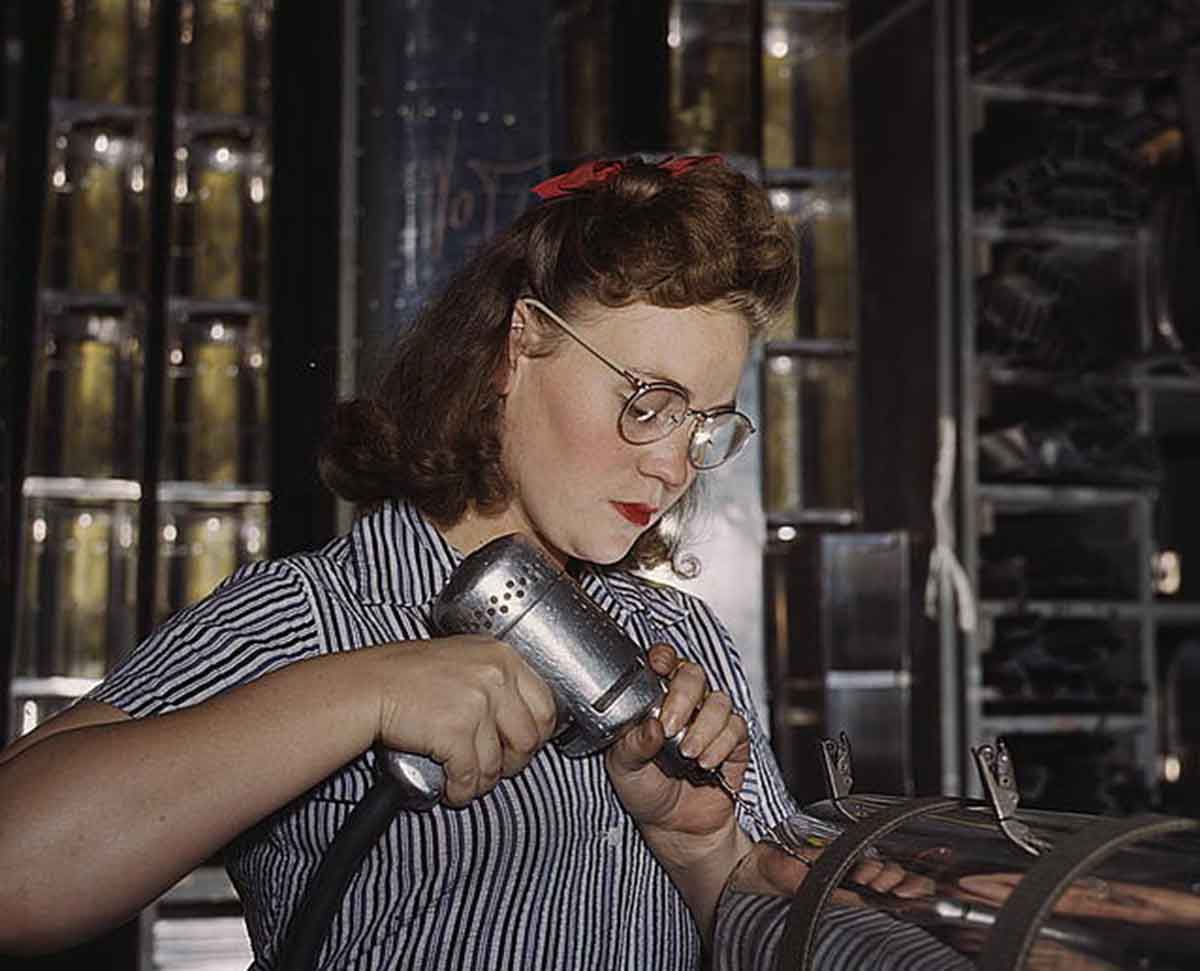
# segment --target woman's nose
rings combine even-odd
[[[688,458],[689,446],[693,423],[689,421],[676,428],[664,438],[638,447],[642,454],[639,457],[639,468],[644,473],[660,480],[666,487],[674,489],[681,488],[686,485],[694,471]]]

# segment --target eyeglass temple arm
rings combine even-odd
[[[572,339],[589,353],[612,370],[630,382],[638,391],[647,385],[631,373],[610,360],[580,337],[559,315],[537,299],[529,297],[523,297],[524,302],[536,308],[546,315],[555,323]]]

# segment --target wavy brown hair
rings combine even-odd
[[[586,305],[620,307],[640,302],[663,307],[719,306],[735,310],[744,317],[754,338],[790,307],[797,281],[794,232],[772,208],[764,190],[739,172],[719,162],[696,165],[677,175],[634,157],[604,182],[538,204],[485,246],[450,281],[401,338],[394,363],[374,393],[338,404],[320,459],[324,482],[343,499],[366,506],[405,497],[436,524],[454,524],[471,508],[487,514],[501,511],[512,497],[512,487],[501,465],[502,403],[495,380],[505,365],[510,321],[518,297],[534,296],[567,315]],[[697,501],[691,489],[664,520],[640,538],[623,564],[646,568],[676,561],[684,537],[682,526]]]

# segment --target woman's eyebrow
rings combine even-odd
[[[666,384],[681,390],[687,395],[690,405],[694,405],[696,396],[693,390],[685,384],[667,376],[633,366],[626,367],[629,373],[649,384]],[[738,400],[734,397],[715,404],[707,408],[696,410],[715,411],[727,409],[736,409]]]

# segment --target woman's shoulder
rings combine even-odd
[[[649,605],[661,606],[688,614],[712,618],[714,613],[710,605],[699,595],[687,590],[659,574],[649,575],[641,572],[615,571],[603,575],[619,593]]]
[[[273,589],[277,595],[287,588],[298,594],[309,586],[314,576],[334,566],[334,562],[326,555],[324,550],[251,560],[239,566],[219,582],[213,589],[207,600],[246,596],[267,589]]]

